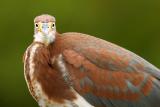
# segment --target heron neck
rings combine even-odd
[[[40,32],[39,32],[35,34],[34,37],[34,42],[39,42],[45,44],[47,46],[53,42],[55,41],[55,35],[56,37],[55,32],[51,32],[47,35],[44,35]]]

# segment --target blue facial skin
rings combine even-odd
[[[43,23],[42,26],[42,31],[44,34],[48,34],[49,32],[49,27],[48,23]]]

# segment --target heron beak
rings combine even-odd
[[[50,23],[42,23],[41,30],[42,33],[46,35],[48,35],[51,29],[50,25],[48,24]]]

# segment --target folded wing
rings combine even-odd
[[[97,106],[108,107],[142,107],[142,106],[146,107],[150,107],[154,104],[154,107],[158,107],[160,103],[160,90],[159,81],[151,75],[147,73],[139,71],[131,72],[127,72],[119,70],[120,71],[112,71],[108,69],[104,69],[100,67],[93,63],[82,55],[72,50],[65,50],[63,53],[64,58],[67,63],[67,66],[69,70],[73,84],[74,89],[81,95],[89,102],[93,105]]]

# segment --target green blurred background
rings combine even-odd
[[[160,67],[160,0],[1,0],[0,3],[0,68],[1,66],[0,75],[0,107],[38,107],[38,106],[29,93],[23,76],[23,68],[22,57],[25,50],[28,45],[32,42],[33,38],[33,20],[35,16],[40,14],[47,13],[55,16],[57,20],[57,30],[62,33],[63,32],[71,32],[69,31],[80,32],[90,34],[99,37],[117,44],[130,50],[138,54],[152,63],[158,67]]]

